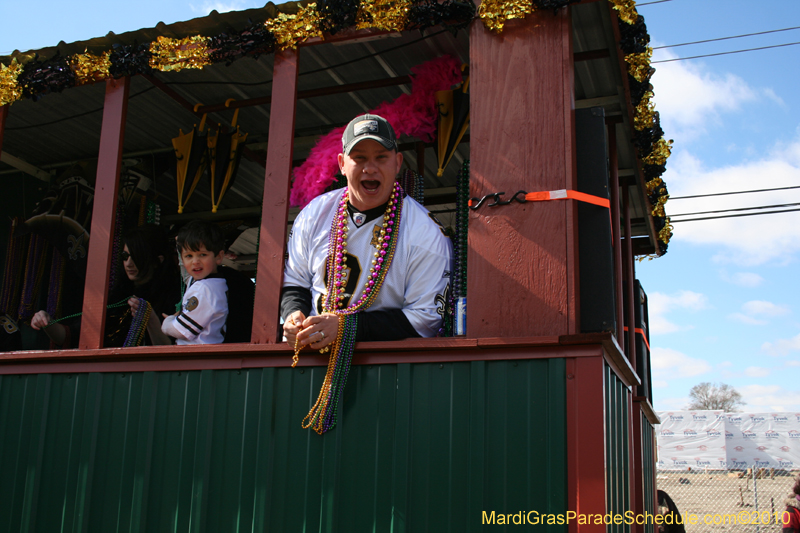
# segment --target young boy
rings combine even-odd
[[[225,336],[225,326],[229,311],[227,293],[228,287],[225,279],[218,274],[218,267],[222,263],[224,252],[224,236],[218,226],[202,220],[194,220],[180,230],[177,237],[177,245],[183,265],[191,279],[183,298],[181,311],[171,316],[164,315],[162,330],[165,334],[176,339],[178,345],[197,344],[210,344],[223,343]]]

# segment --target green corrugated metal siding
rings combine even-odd
[[[270,368],[235,371],[212,371],[0,376],[0,532],[233,531],[371,531],[480,531],[482,512],[511,513],[532,510],[554,513],[566,512],[565,366],[563,358],[511,361],[353,366],[340,413],[339,426],[324,436],[301,428],[301,421],[316,398],[325,373],[325,368]]]
[[[631,509],[629,458],[630,453],[629,438],[629,414],[628,397],[630,392],[609,366],[604,365],[605,372],[606,460],[607,512],[613,516],[625,516],[625,512]],[[620,524],[612,524],[606,528],[608,532],[619,533],[628,533],[632,527],[624,522]]]
[[[655,450],[655,429],[647,418],[644,413],[640,413],[641,418],[642,438],[643,483],[644,503],[645,511],[655,515],[657,504],[655,490],[656,463]],[[655,533],[656,529],[655,524],[649,523],[644,526],[645,533]]]

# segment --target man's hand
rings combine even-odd
[[[338,333],[340,316],[332,313],[323,313],[322,315],[314,316],[304,319],[302,323],[302,330],[295,335],[299,342],[298,346],[309,346],[314,349],[319,350],[333,343],[336,339]]]
[[[283,327],[284,335],[287,340],[287,344],[293,348],[295,347],[296,337],[303,328],[302,324],[306,318],[302,312],[298,310],[289,315],[284,323]]]

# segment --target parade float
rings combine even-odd
[[[7,339],[0,361],[0,527],[8,531],[474,531],[492,525],[574,513],[574,519],[548,526],[563,531],[654,531],[653,524],[603,524],[585,517],[655,513],[655,416],[650,389],[646,294],[634,276],[636,260],[666,254],[672,229],[663,207],[669,195],[662,177],[670,148],[655,112],[648,31],[632,0],[413,1],[343,0],[290,3],[221,14],[0,57],[0,160],[7,228],[0,237],[5,262],[0,303]],[[334,161],[343,125],[367,110],[392,120],[406,164],[400,182],[448,227],[455,253],[450,292],[441,302],[443,327],[438,337],[356,344],[334,428],[321,435],[300,426],[324,381],[329,356],[305,351],[292,368],[293,349],[280,339],[278,309],[287,234],[298,209],[326,189],[341,186]],[[119,232],[146,223],[173,227],[196,217],[223,224],[232,241],[228,263],[256,279],[251,343],[194,346],[102,347],[109,288],[118,272]],[[53,317],[83,314],[77,348],[55,351],[26,325],[35,310],[47,308]]]

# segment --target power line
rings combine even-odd
[[[733,51],[687,57],[670,59],[656,61],[652,61],[651,64],[686,60],[709,57],[733,54],[745,52],[762,50],[783,47],[796,45],[800,44],[800,42],[794,42],[792,43],[788,43],[776,45],[754,48]]]
[[[654,1],[653,1],[645,3],[636,4],[636,7],[640,7],[653,4],[657,4],[671,1],[673,0],[656,0]]]
[[[784,187],[763,189],[743,191],[726,192],[705,194],[685,196],[678,196],[676,197],[670,196],[669,201],[696,198],[711,197],[729,195],[763,192],[781,191],[780,190],[798,189],[800,186],[790,186]]]
[[[785,204],[782,204],[766,206],[761,206],[716,210],[707,211],[691,213],[683,213],[670,215],[671,218],[677,216],[689,216],[705,214],[723,213],[755,210],[780,208],[785,207],[791,207],[800,206],[800,203],[789,203]]]
[[[704,217],[691,219],[679,220],[672,220],[670,217],[670,223],[676,223],[696,221],[707,220],[720,219],[741,217],[772,214],[781,213],[793,212],[800,211],[800,207],[796,209],[790,209],[778,211],[771,211],[755,213],[743,213],[739,214],[725,215],[709,217]]]
[[[699,44],[734,39],[753,36],[768,34],[800,29],[800,25],[799,27],[794,27],[760,32],[724,37],[677,44],[654,47],[653,50]]]

